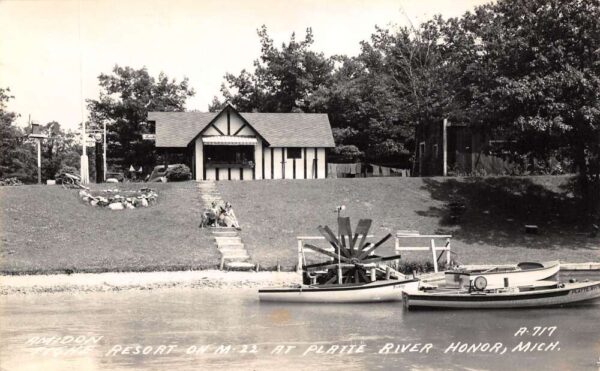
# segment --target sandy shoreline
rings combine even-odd
[[[201,271],[178,271],[89,273],[42,275],[6,275],[0,276],[0,295],[17,294],[62,292],[79,291],[83,292],[102,291],[116,291],[132,289],[151,289],[175,287],[222,288],[241,288],[267,286],[286,286],[298,284],[301,280],[300,275],[294,272],[250,272],[207,270]]]
[[[167,271],[145,272],[118,272],[61,274],[37,275],[0,275],[0,295],[39,293],[116,291],[136,289],[150,289],[182,287],[216,289],[239,288],[252,288],[272,286],[287,286],[296,285],[301,282],[301,275],[295,272],[275,272],[271,271],[253,272],[209,270],[199,271]],[[588,262],[586,263],[561,263],[561,270],[574,271],[600,271],[600,262]],[[432,273],[421,276],[424,281],[434,281],[443,278],[443,273]],[[483,266],[473,264],[472,268]]]

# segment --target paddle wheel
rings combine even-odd
[[[303,247],[330,257],[329,261],[313,264],[304,265],[303,269],[305,273],[305,283],[328,284],[354,284],[367,283],[382,279],[389,278],[390,269],[381,268],[380,263],[400,259],[400,255],[382,257],[374,254],[376,249],[382,246],[392,235],[388,234],[375,244],[365,242],[372,223],[372,219],[360,219],[354,231],[351,230],[350,217],[338,217],[338,232],[337,236],[328,226],[321,226],[317,228],[333,249],[325,249],[306,243]]]

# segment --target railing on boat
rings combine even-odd
[[[396,253],[400,253],[404,251],[431,251],[434,269],[437,274],[438,270],[438,262],[444,253],[446,254],[446,265],[449,266],[451,261],[451,241],[452,235],[423,235],[416,231],[411,231],[399,230],[395,236],[395,249]],[[297,236],[298,258],[297,271],[302,272],[302,266],[306,264],[304,260],[304,252],[309,250],[304,250],[303,246],[305,241],[318,240],[325,240],[324,236]],[[401,239],[429,239],[429,246],[401,246]],[[442,246],[436,246],[436,240],[443,239],[446,240]],[[334,248],[330,246],[328,247],[324,247],[325,250],[333,252]],[[367,235],[366,238],[373,238],[373,235]]]
[[[452,235],[422,235],[417,231],[409,231],[401,230],[396,233],[395,240],[395,250],[397,254],[403,251],[429,251],[431,252],[435,272],[438,273],[438,262],[444,253],[446,253],[446,265],[448,266],[451,261],[451,241]],[[429,246],[400,246],[400,241],[403,239],[430,239]],[[442,246],[436,246],[435,239],[445,239],[445,244]]]

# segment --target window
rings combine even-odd
[[[230,146],[226,145],[220,146],[211,146],[213,145],[204,147],[206,164],[223,165],[227,164],[236,165],[246,165],[250,163],[254,160],[254,146]]]
[[[301,154],[301,148],[288,148],[287,151],[287,158],[290,159],[299,159],[302,157]]]

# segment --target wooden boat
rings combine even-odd
[[[418,290],[419,279],[410,279],[408,280],[381,280],[368,283],[352,284],[310,285],[301,285],[297,287],[265,288],[259,290],[259,297],[260,301],[282,302],[311,303],[359,303],[374,302],[401,301],[404,290]]]
[[[600,298],[600,281],[565,283],[544,281],[523,286],[495,290],[475,291],[459,290],[434,290],[429,292],[416,290],[406,290],[403,295],[404,305],[406,309],[425,308],[468,309],[489,309],[542,307],[561,306],[595,300]]]
[[[560,263],[557,261],[539,263],[535,262],[523,262],[516,265],[496,266],[491,268],[477,269],[458,269],[445,272],[445,287],[466,288],[477,285],[479,289],[493,289],[507,287],[515,287],[528,284],[528,283],[546,279],[555,275],[560,269]]]
[[[264,288],[259,290],[259,297],[261,301],[316,303],[357,303],[402,300],[402,294],[405,289],[417,289],[419,285],[419,280],[415,278],[408,278],[383,263],[400,259],[399,255],[383,257],[374,254],[375,250],[391,237],[390,233],[375,244],[365,241],[372,223],[371,219],[360,219],[353,232],[350,223],[350,219],[346,217],[338,217],[338,233],[336,234],[327,226],[317,228],[321,234],[331,247],[327,248],[315,246],[311,244],[304,244],[303,248],[325,255],[328,259],[322,263],[307,264],[303,249],[302,256],[303,284],[293,287]],[[392,273],[397,279],[391,279]]]

